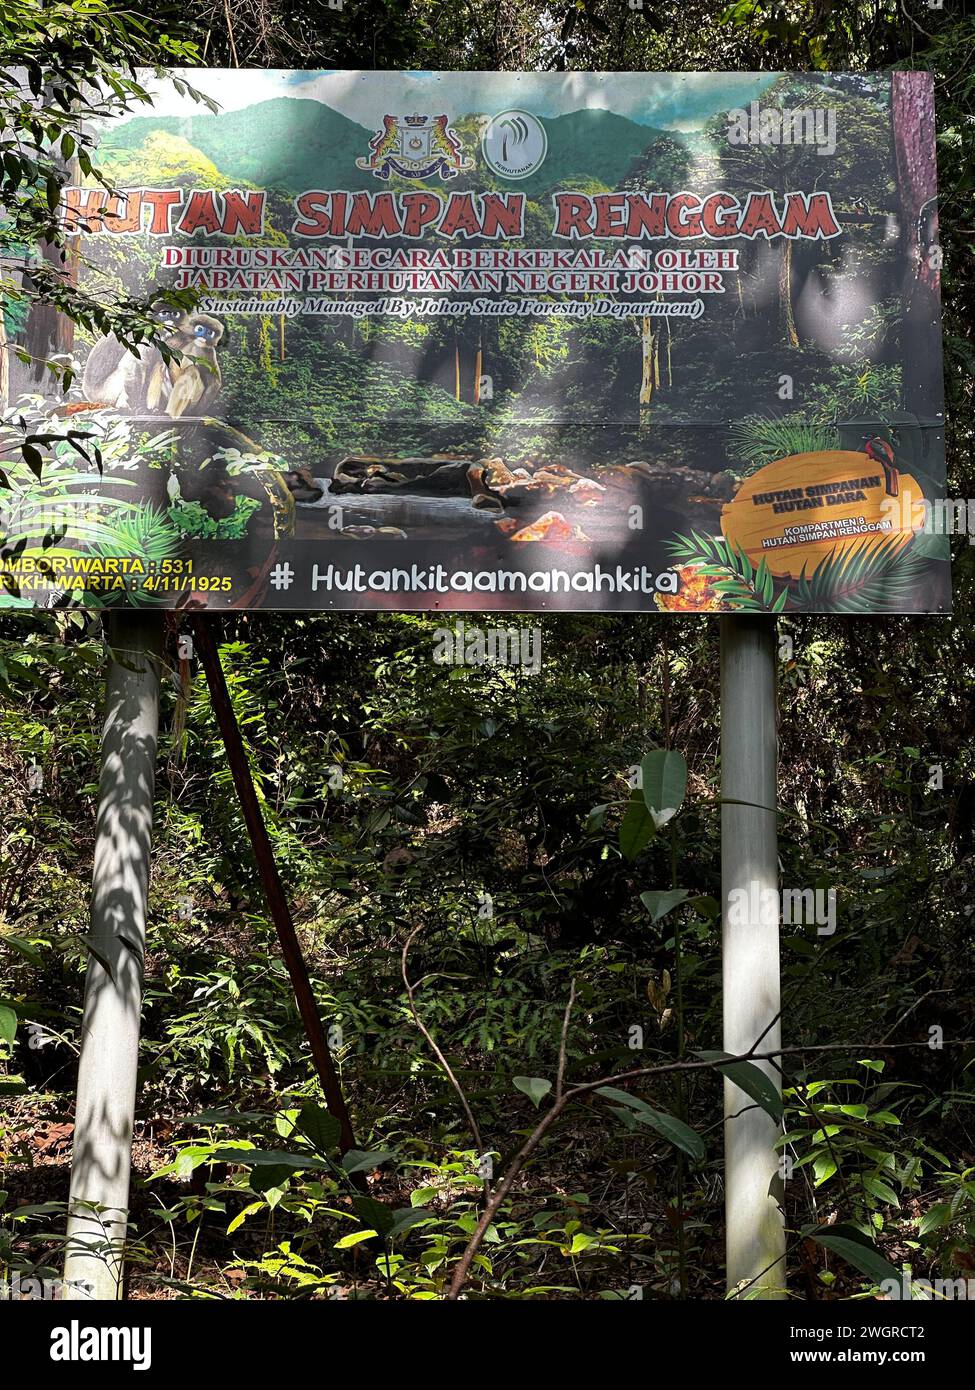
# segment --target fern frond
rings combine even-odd
[[[805,453],[839,448],[839,434],[834,426],[796,414],[780,416],[749,415],[735,422],[728,431],[728,451],[730,456],[745,465],[744,471],[747,475],[776,460]]]
[[[792,608],[808,612],[867,613],[882,611],[897,611],[905,607],[918,584],[926,564],[925,558],[910,544],[906,546],[891,537],[878,542],[867,539],[853,547],[834,551],[823,558],[809,576],[804,569],[793,589]]]

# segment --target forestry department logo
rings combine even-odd
[[[461,140],[448,125],[448,117],[444,114],[434,117],[417,114],[398,116],[387,115],[383,116],[383,127],[369,143],[370,156],[356,160],[357,167],[372,172],[374,177],[387,181],[393,172],[407,178],[422,179],[436,175],[445,180],[453,179],[457,173],[473,169],[474,161],[464,155]]]
[[[491,119],[482,136],[482,152],[486,162],[493,172],[500,177],[513,180],[527,178],[541,166],[547,154],[547,137],[544,127],[535,115],[519,110],[511,110],[500,113]]]

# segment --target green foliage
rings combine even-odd
[[[812,412],[816,420],[826,425],[873,416],[881,420],[888,419],[901,406],[901,366],[859,362],[855,364],[838,364],[829,369],[823,379],[814,383],[809,393]]]
[[[241,539],[246,535],[247,525],[253,513],[260,509],[260,502],[255,499],[238,496],[234,499],[234,511],[227,517],[214,519],[198,501],[179,501],[168,507],[167,516],[175,533],[181,537],[227,540]]]
[[[151,19],[120,9],[108,0],[85,0],[85,4],[46,4],[41,0],[7,0],[0,15],[0,257],[9,265],[24,258],[27,249],[45,243],[46,254],[30,257],[30,276],[0,274],[0,294],[4,315],[21,319],[33,304],[50,304],[79,326],[101,333],[113,333],[131,346],[152,338],[160,327],[150,311],[154,301],[180,302],[180,294],[155,291],[145,299],[122,293],[114,303],[78,287],[63,271],[70,230],[59,215],[63,188],[85,175],[111,187],[93,163],[97,122],[131,111],[151,98],[136,76],[136,66],[195,65],[200,53],[190,37],[183,10],[165,3],[155,6]],[[173,79],[177,92],[206,100],[183,79]],[[63,362],[50,364],[67,388],[72,372]],[[17,348],[18,356],[29,359],[26,349]]]
[[[805,418],[799,415],[772,417],[749,415],[733,422],[729,428],[729,456],[744,465],[743,476],[747,476],[774,461],[803,453],[839,449],[839,438],[835,430],[827,424]]]
[[[720,536],[704,536],[693,531],[690,537],[678,536],[669,546],[675,562],[691,564],[701,573],[714,579],[714,589],[732,609],[749,612],[781,612],[788,602],[789,594],[784,588],[775,593],[775,582],[764,559],[756,570],[745,553]]]
[[[913,542],[905,546],[898,537],[874,541],[868,540],[825,556],[808,575],[804,569],[797,582],[791,606],[800,611],[863,613],[898,610],[908,605],[926,566],[926,561]]]
[[[485,1190],[553,1104],[512,1084],[555,1084],[567,998],[577,982],[565,1048],[567,1085],[679,1060],[680,1048],[713,1053],[721,1039],[715,630],[701,618],[543,615],[543,672],[435,668],[429,657],[440,615],[230,615],[221,649],[265,815],[356,1126],[358,1154],[344,1167],[261,897],[203,679],[190,668],[185,740],[172,734],[179,691],[165,678],[138,1114],[130,1297],[438,1300],[480,1216]],[[786,627],[796,646],[779,664],[783,883],[837,885],[842,907],[833,937],[798,926],[782,930],[783,1020],[789,1048],[845,1048],[788,1054],[782,1154],[796,1166],[785,1192],[790,1241],[824,1298],[860,1297],[908,1259],[916,1276],[968,1276],[975,1230],[971,1049],[949,1044],[971,1034],[974,652],[969,623],[865,625],[811,616]],[[98,627],[86,612],[0,615],[0,918],[0,1004],[19,1024],[2,1071],[0,1257],[7,1267],[58,1272],[65,1150],[37,1148],[69,1114],[83,981],[103,665]],[[692,1298],[722,1298],[721,1073],[744,1065],[712,1063],[568,1106],[502,1203],[472,1264],[470,1298],[520,1300],[674,1298],[682,1267]],[[280,66],[498,67],[511,49],[527,67],[789,69],[884,68],[911,53],[940,80],[939,176],[949,209],[972,187],[973,22],[927,11],[924,37],[899,5],[819,7],[814,32],[801,6],[676,4],[653,11],[658,23],[608,24],[595,4],[542,24],[526,5],[511,10],[502,36],[487,0],[459,8],[383,6],[376,27],[349,5],[323,28],[282,22],[279,2],[232,13],[240,58]],[[944,215],[948,430],[958,495],[969,496],[972,359],[969,252],[960,217]],[[314,399],[330,447],[391,431],[392,369],[355,425],[356,369],[336,351],[305,374],[291,356],[278,366],[291,400]],[[880,410],[895,381],[861,355],[835,363],[834,398],[803,399],[815,423]],[[627,785],[650,740],[677,744],[689,771],[684,799]],[[768,576],[689,537],[685,558],[713,566],[728,595],[765,611]],[[485,1143],[475,1145],[455,1091],[415,1026],[400,974],[403,941],[419,925],[408,963],[418,1011],[467,1094]],[[476,412],[424,387],[431,432],[478,438]],[[599,359],[607,382],[622,369],[593,324],[569,346],[569,363]],[[708,365],[708,405],[734,407],[741,366]],[[234,383],[252,419],[260,419],[262,378],[242,365]],[[211,62],[235,62],[220,14],[207,13]],[[35,443],[54,495],[74,457]],[[107,472],[119,483],[142,445],[126,442],[115,461],[99,433]],[[955,564],[960,610],[970,601],[972,571],[967,548]],[[753,1104],[775,1104],[749,1071],[734,1071]],[[570,444],[606,448],[586,417]],[[620,828],[629,815],[641,821],[624,857]],[[35,477],[26,458],[10,474],[15,487]],[[677,802],[681,809],[658,832],[653,816]],[[33,15],[53,24],[62,7],[42,6]],[[931,765],[944,765],[944,787],[930,788]],[[579,418],[599,403],[575,397]],[[523,448],[545,439],[532,424]],[[935,1026],[949,1045],[927,1046]],[[421,442],[404,426],[403,450]]]

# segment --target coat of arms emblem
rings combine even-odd
[[[448,124],[448,118],[445,114],[434,117],[414,114],[403,116],[384,115],[382,128],[369,143],[370,156],[355,160],[359,168],[371,171],[376,178],[387,180],[393,172],[403,177],[424,179],[436,175],[445,180],[454,178],[457,174],[473,167],[474,161],[464,155],[460,139]]]

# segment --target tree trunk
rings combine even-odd
[[[70,355],[73,349],[75,325],[71,319],[55,310],[51,305],[34,303],[30,313],[25,332],[26,347],[32,358],[29,370],[33,380],[39,382],[45,377],[47,360],[54,355]],[[67,238],[64,262],[58,248],[44,241],[40,245],[41,256],[70,287],[76,288],[78,283],[81,235],[76,234]],[[77,183],[80,179],[80,167],[76,157],[63,166],[67,183]],[[24,277],[29,283],[29,263]]]
[[[794,317],[792,298],[792,242],[784,237],[781,246],[779,269],[779,301],[781,326],[789,347],[799,347],[799,340]]]
[[[920,415],[939,415],[943,409],[943,388],[941,368],[940,285],[940,259],[937,253],[938,234],[933,79],[928,72],[897,72],[892,75],[892,115],[897,176],[902,220],[901,241],[908,267],[903,288],[905,340],[904,347],[904,409]]]
[[[653,324],[650,316],[643,316],[640,321],[642,368],[639,402],[642,409],[650,405],[654,389],[655,377],[656,336],[653,330]]]
[[[8,344],[5,323],[5,302],[0,294],[0,411],[5,410],[9,403],[9,367]]]

